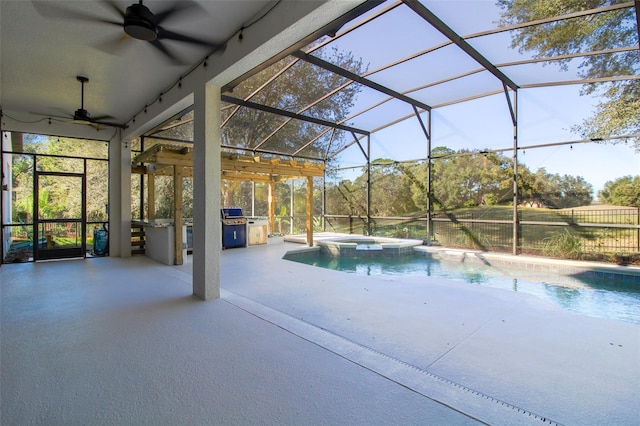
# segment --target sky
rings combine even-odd
[[[593,114],[599,98],[580,95],[581,85],[565,85],[542,88],[522,89],[518,91],[518,145],[524,146],[581,140],[582,136],[570,130]],[[511,147],[513,143],[513,129],[505,93],[434,109],[432,113],[432,147],[445,146],[454,149],[497,149]],[[553,174],[581,176],[594,187],[594,199],[607,182],[628,175],[640,175],[640,155],[630,142],[618,141],[614,144],[580,143],[519,151],[519,161],[533,171],[542,168]],[[404,9],[397,8],[376,25],[336,40],[335,45],[362,58],[370,70],[425,48],[423,39],[428,37],[430,46],[444,38]],[[428,73],[430,81],[436,81],[443,76],[455,75],[478,65],[459,51],[446,48],[420,61],[412,61],[410,67],[396,68],[393,73],[372,74],[371,80],[389,84],[399,92],[415,86],[419,79],[424,83],[423,74]],[[371,157],[405,160],[427,157],[426,139],[417,119],[413,118],[371,135]],[[493,0],[462,1],[424,0],[425,4],[460,34],[465,35],[495,27],[498,13]],[[558,80],[574,79],[578,64],[575,60],[565,74],[556,65],[508,67],[503,68],[505,73],[521,84]],[[495,49],[491,47],[509,45],[510,35],[506,33],[472,40],[472,44],[492,61],[499,63],[531,57],[512,49]],[[483,81],[476,76],[465,85],[441,85],[445,90],[419,93],[433,105],[452,97],[460,98],[475,90],[479,93],[501,87],[501,83]],[[375,116],[373,112],[353,120],[353,126],[370,129],[390,121],[389,117]],[[363,165],[363,155],[356,145],[341,153],[340,166]],[[360,94],[355,111],[371,104],[375,97],[368,89]],[[407,105],[394,104],[386,107],[385,115],[395,110],[397,117],[413,112]]]

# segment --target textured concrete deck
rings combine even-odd
[[[225,250],[222,254],[222,299],[204,303],[191,297],[190,263],[177,267],[165,266],[142,257],[9,265],[0,267],[1,291],[0,424],[460,424],[483,422],[494,424],[640,424],[640,326],[574,315],[527,295],[432,278],[360,277],[313,267],[281,259],[283,252],[298,245],[270,239],[270,245]]]

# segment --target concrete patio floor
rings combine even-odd
[[[165,266],[144,257],[94,259],[32,264],[14,264],[1,266],[0,424],[338,424],[640,424],[640,325],[575,315],[528,295],[434,278],[354,276],[281,259],[284,252],[301,246],[271,238],[268,245],[224,250],[221,256],[221,299],[204,303],[191,296],[191,265]]]

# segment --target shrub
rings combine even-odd
[[[566,228],[563,231],[555,232],[550,236],[543,240],[543,253],[545,256],[556,257],[560,257],[570,259],[580,259],[582,256],[582,247],[580,237],[571,233]]]
[[[476,250],[490,251],[494,249],[493,248],[491,241],[488,235],[479,231],[473,231],[466,229],[461,229],[455,238],[453,244],[460,247],[470,248]]]

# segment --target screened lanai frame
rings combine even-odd
[[[432,156],[432,110],[491,96],[502,96],[512,128],[508,143],[496,146],[470,146],[468,155],[512,152],[514,173],[513,186],[513,253],[518,253],[518,151],[568,144],[597,143],[607,140],[638,139],[639,134],[613,135],[591,139],[554,141],[524,146],[518,140],[518,92],[528,89],[640,79],[640,70],[632,75],[612,75],[586,79],[543,69],[541,64],[575,60],[592,55],[616,55],[639,50],[638,44],[595,51],[541,58],[515,51],[509,47],[511,33],[525,27],[544,25],[568,19],[587,19],[598,14],[613,14],[623,10],[635,12],[637,30],[640,11],[640,3],[631,1],[510,26],[497,26],[483,18],[483,8],[496,6],[491,2],[470,2],[464,4],[475,9],[460,13],[459,6],[448,9],[445,2],[396,1],[368,1],[325,28],[320,39],[305,41],[222,88],[222,130],[236,119],[241,111],[252,110],[256,121],[260,116],[279,117],[277,121],[252,141],[223,140],[222,150],[310,160],[330,165],[344,150],[354,150],[362,154],[363,164],[351,167],[365,167],[369,176],[371,164],[371,135],[395,125],[412,120],[419,126],[424,137],[425,154],[409,160],[427,162],[427,241],[431,241],[431,164],[436,157]],[[338,76],[333,89],[303,104],[283,105],[284,93],[277,93],[272,104],[257,102],[281,80],[286,80],[293,69],[301,64],[324,69]],[[348,116],[331,120],[324,117],[323,102],[350,87],[358,87],[358,102]],[[355,56],[360,56],[372,68],[358,74],[339,66],[331,61],[331,48],[343,51],[351,45]],[[287,126],[304,124],[311,135],[307,140],[283,141]],[[273,65],[281,69],[257,87],[253,87],[250,79]],[[164,125],[151,131],[145,137],[163,139]],[[376,44],[377,50],[369,49],[367,57],[361,48],[366,41]],[[369,210],[370,199],[367,195],[367,223],[370,223]],[[370,190],[370,182],[367,178],[367,194]],[[444,67],[443,58],[450,58]]]

